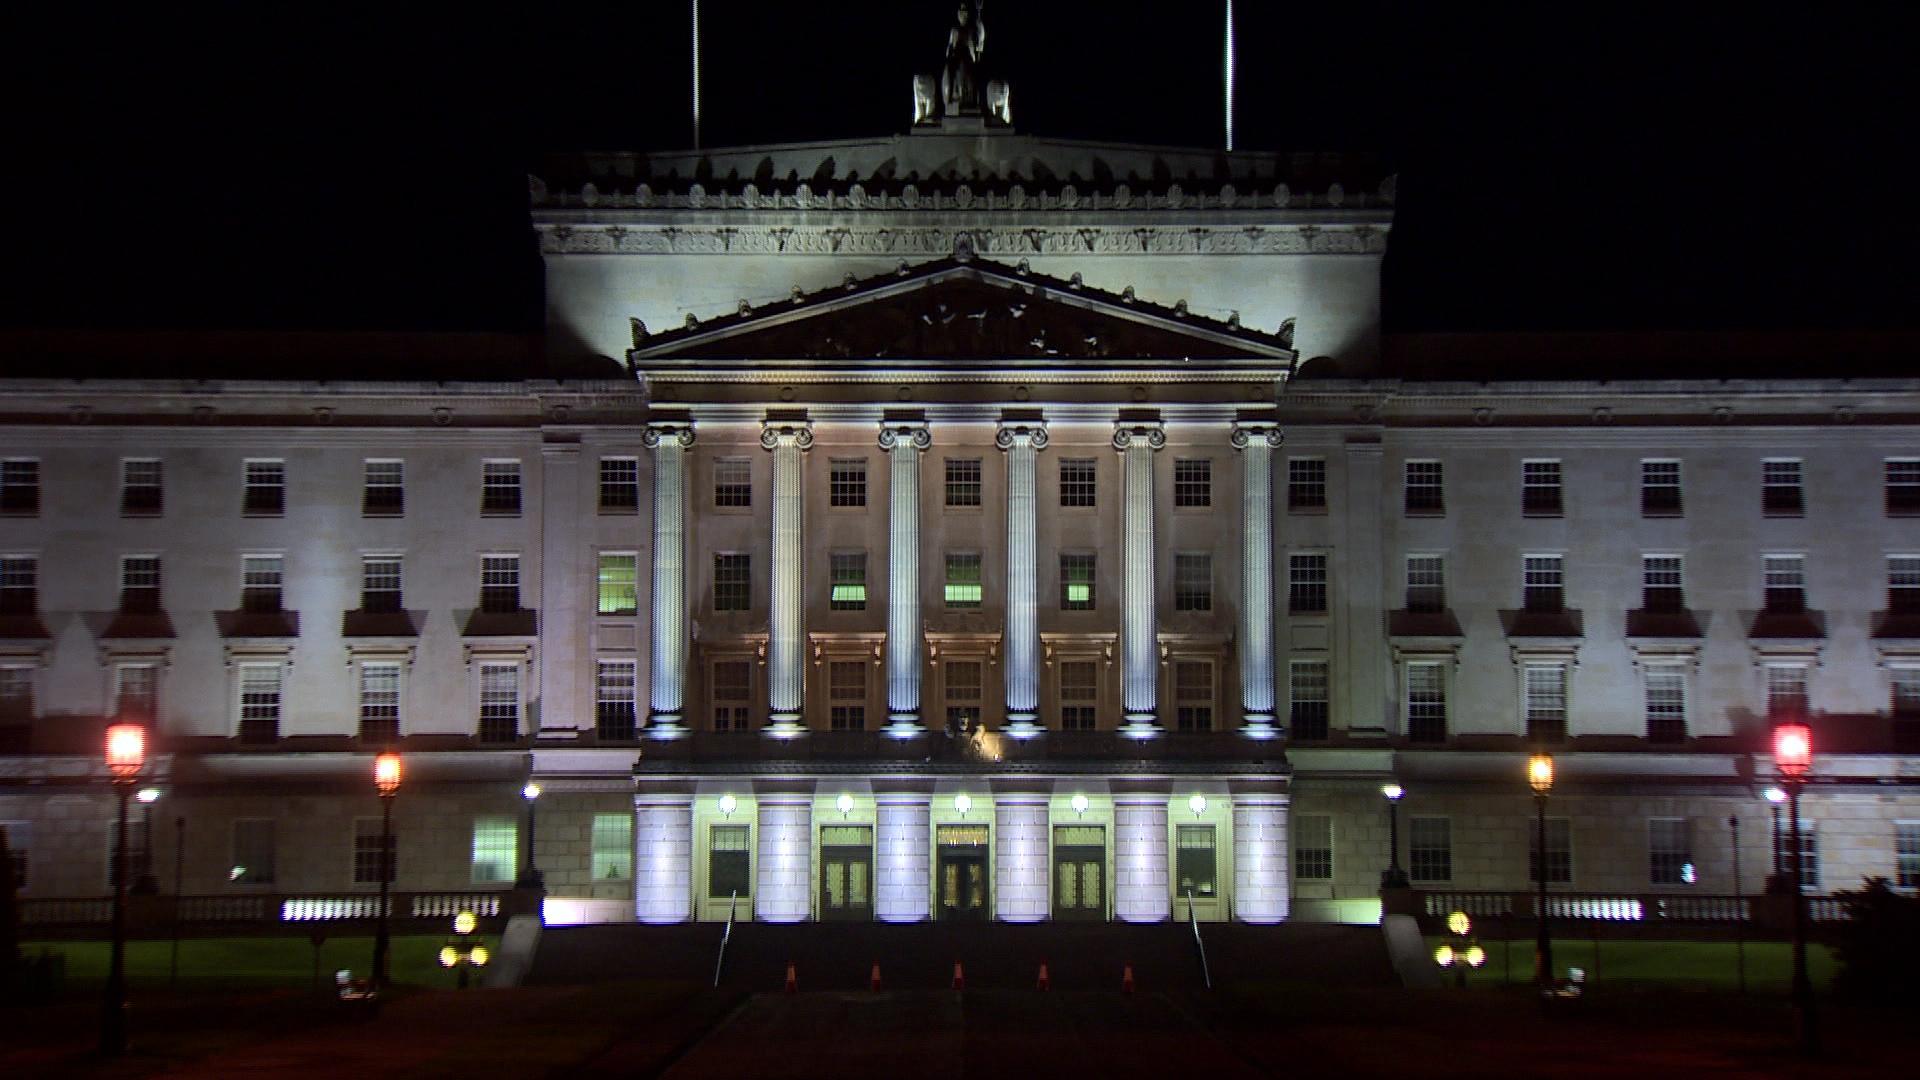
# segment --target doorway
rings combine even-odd
[[[989,912],[988,857],[988,829],[983,826],[940,826],[936,838],[936,872],[938,899],[938,919],[945,921],[986,921]]]
[[[870,921],[873,916],[872,883],[872,827],[839,825],[822,827],[821,834],[820,916],[823,921]]]
[[[1053,917],[1062,921],[1100,921],[1106,917],[1106,890],[1105,873],[1106,851],[1104,826],[1073,825],[1056,827],[1054,831],[1053,882]]]

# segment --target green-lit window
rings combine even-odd
[[[504,815],[480,815],[475,818],[472,843],[471,881],[475,884],[510,884],[515,881],[517,872],[518,837],[517,822],[513,817]]]
[[[862,552],[837,552],[830,555],[831,586],[830,605],[831,610],[865,610],[867,600],[866,577],[866,554]]]
[[[1213,898],[1216,894],[1217,863],[1215,828],[1211,825],[1180,825],[1176,831],[1176,857],[1177,895],[1194,899]]]
[[[1091,554],[1064,554],[1060,556],[1061,596],[1061,610],[1092,610],[1095,606],[1094,598],[1095,556]]]
[[[980,553],[947,553],[946,558],[945,603],[948,608],[979,608],[983,597],[981,559]]]
[[[597,610],[600,615],[631,615],[637,611],[637,554],[630,552],[608,552],[600,554],[598,565],[598,589]]]
[[[749,825],[714,825],[710,827],[709,846],[709,897],[716,899],[750,895],[749,873],[750,869]]]
[[[592,875],[594,882],[611,881],[625,881],[631,879],[634,854],[632,829],[633,821],[631,813],[603,813],[593,815],[591,830],[591,855]]]

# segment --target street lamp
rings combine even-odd
[[[137,895],[153,895],[158,893],[158,884],[153,872],[153,825],[154,805],[163,794],[159,788],[150,786],[139,789],[133,797],[142,805],[142,839],[138,863],[139,871],[130,890]]]
[[[521,794],[526,803],[528,828],[527,853],[526,865],[518,877],[516,888],[537,890],[543,888],[543,876],[537,867],[536,828],[536,813],[537,801],[542,791],[538,783],[529,781],[524,787]]]
[[[1806,962],[1807,914],[1800,809],[1800,796],[1812,766],[1811,727],[1796,719],[1776,725],[1773,732],[1773,747],[1776,766],[1786,789],[1789,815],[1794,939],[1792,978],[1792,992],[1804,1051],[1810,1055],[1818,1052],[1819,1046],[1812,991]]]
[[[107,727],[105,739],[105,763],[110,773],[117,800],[117,823],[113,869],[112,937],[109,974],[103,1004],[101,1050],[104,1056],[119,1056],[125,1052],[127,1039],[125,968],[128,847],[127,839],[129,798],[146,760],[146,729],[139,724],[117,723]]]
[[[1783,878],[1783,861],[1780,813],[1781,805],[1787,800],[1787,792],[1777,785],[1768,787],[1763,794],[1768,802],[1771,816],[1771,867],[1765,891],[1771,894],[1780,891]]]
[[[483,939],[473,936],[478,926],[476,915],[469,911],[462,911],[454,918],[453,935],[438,953],[438,960],[442,967],[456,970],[457,989],[466,989],[469,981],[468,968],[481,969],[492,959]]]
[[[1410,887],[1409,879],[1399,862],[1400,843],[1398,837],[1397,808],[1405,793],[1404,789],[1399,783],[1387,783],[1382,786],[1381,791],[1388,803],[1390,828],[1390,854],[1389,867],[1382,873],[1380,885],[1382,889],[1404,889]]]
[[[394,871],[392,827],[392,804],[402,781],[402,763],[399,754],[389,751],[376,756],[374,767],[374,782],[382,804],[382,833],[379,863],[379,894],[372,978],[375,988],[383,988],[389,981],[388,964],[390,944],[389,925],[389,890]]]
[[[1543,991],[1551,983],[1553,971],[1546,884],[1546,804],[1554,781],[1554,761],[1550,754],[1538,753],[1531,756],[1528,763],[1528,780],[1535,797],[1537,816],[1537,855],[1535,861],[1535,874],[1537,881],[1537,931],[1535,969],[1535,982]]]

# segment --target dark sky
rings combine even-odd
[[[525,221],[525,174],[546,150],[679,148],[688,142],[688,4],[668,0],[490,15],[490,5],[191,5],[0,16],[12,148],[3,195],[11,208],[0,324],[19,327],[537,330],[541,273]],[[1916,103],[1915,20],[1895,6],[1312,4],[1241,1],[1238,143],[1242,148],[1378,150],[1399,169],[1401,201],[1386,274],[1389,330],[1908,328],[1917,325],[1910,159]],[[936,68],[951,7],[935,0],[770,4],[705,0],[706,143],[885,135],[904,129],[910,73]],[[1209,145],[1220,140],[1221,3],[1000,2],[988,3],[989,55],[1013,83],[1016,126],[1039,134]]]

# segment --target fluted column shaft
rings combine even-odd
[[[1123,458],[1124,511],[1123,594],[1124,619],[1122,633],[1124,732],[1143,737],[1157,732],[1158,685],[1155,550],[1154,453],[1165,445],[1165,434],[1158,422],[1123,422],[1115,429],[1114,444]]]
[[[685,677],[688,653],[686,582],[685,452],[695,440],[691,427],[683,425],[653,425],[643,432],[643,443],[653,451],[653,553],[651,611],[650,725],[664,735],[683,727]]]
[[[931,434],[924,422],[882,422],[878,444],[890,454],[887,642],[886,650],[889,733],[902,737],[918,734],[924,730],[921,720],[922,647],[920,629],[919,536],[920,456],[931,444]]]
[[[1273,594],[1273,521],[1272,468],[1273,452],[1283,441],[1280,431],[1271,425],[1235,424],[1229,440],[1241,452],[1243,467],[1243,512],[1242,545],[1243,590],[1240,627],[1243,724],[1248,734],[1266,738],[1274,734],[1276,701]]]
[[[1007,529],[1007,592],[1004,642],[1007,731],[1019,737],[1038,733],[1037,720],[1040,646],[1037,618],[1037,454],[1049,441],[1045,427],[1036,421],[1002,421],[995,443],[1007,453],[1008,478]]]
[[[768,421],[762,432],[762,445],[773,454],[772,547],[768,653],[769,733],[778,736],[798,735],[803,729],[804,675],[805,661],[804,628],[802,452],[811,446],[814,438],[807,421]]]

